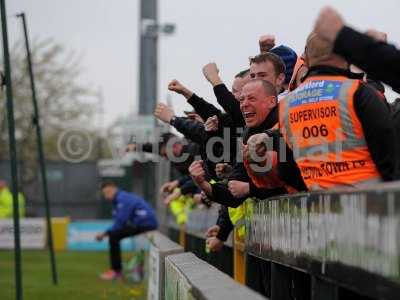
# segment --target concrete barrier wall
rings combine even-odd
[[[235,300],[266,299],[248,288],[234,281],[233,279],[197,257],[191,253],[184,253],[168,256],[165,260],[165,300],[172,300],[178,299],[187,300],[195,299],[204,300],[219,300],[224,299]]]
[[[148,293],[148,300],[155,300],[164,299],[164,290],[165,282],[164,284],[165,272],[165,258],[169,255],[180,253],[184,252],[184,249],[178,244],[172,241],[165,236],[158,232],[155,231],[148,234],[151,243],[149,255],[149,270]]]

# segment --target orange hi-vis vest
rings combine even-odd
[[[293,152],[294,158],[301,172],[303,179],[309,190],[316,190],[343,187],[355,187],[382,181],[375,164],[372,159],[365,140],[363,130],[354,108],[354,95],[362,81],[349,79],[343,76],[311,76],[295,90],[287,95],[279,104],[279,122],[280,128],[286,142]]]
[[[277,171],[277,160],[274,156],[272,159],[274,160],[270,163],[271,167],[264,171],[267,167],[263,167],[255,164],[248,161],[247,157],[243,157],[243,162],[246,169],[248,175],[256,187],[261,188],[266,188],[270,189],[277,188],[285,186],[284,182],[279,178]],[[263,170],[264,172],[260,171]]]
[[[243,156],[243,163],[247,173],[254,185],[258,188],[270,189],[274,189],[284,187],[290,195],[298,191],[282,181],[278,173],[278,160],[277,153],[273,151],[271,156],[268,158],[272,161],[269,162],[271,168],[266,167],[266,162],[264,162],[263,166],[254,164],[250,162],[246,156]],[[277,128],[278,123],[272,128]]]

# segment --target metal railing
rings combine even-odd
[[[237,239],[233,239],[233,248],[226,247],[220,257],[229,257],[232,269],[230,273],[238,281],[251,286],[261,275],[264,282],[264,295],[274,299],[400,299],[400,183],[394,183],[374,186],[363,190],[345,190],[316,193],[309,193],[286,196],[260,201],[254,201],[247,207],[245,224],[246,236],[243,246]],[[186,244],[192,238],[198,239],[197,244],[185,245],[186,250],[202,256],[201,250],[204,246],[204,228],[215,221],[216,217],[213,213],[195,211],[186,228],[171,229],[185,235]]]

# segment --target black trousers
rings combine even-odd
[[[123,238],[134,236],[147,231],[152,230],[145,227],[137,227],[130,225],[126,225],[121,230],[113,231],[108,234],[109,242],[109,249],[111,269],[119,273],[122,269],[121,257],[120,242]]]

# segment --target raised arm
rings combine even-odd
[[[241,112],[239,103],[231,91],[230,92],[223,82],[219,75],[219,71],[217,65],[214,63],[209,63],[203,67],[203,73],[205,77],[210,83],[213,87],[215,96],[216,96],[218,102],[229,115],[231,116],[235,123],[236,127],[244,127],[244,120]]]
[[[222,113],[217,107],[216,107],[194,93],[181,84],[177,79],[173,79],[168,86],[168,89],[177,93],[184,96],[188,102],[200,116],[201,118],[205,120],[214,115]]]

